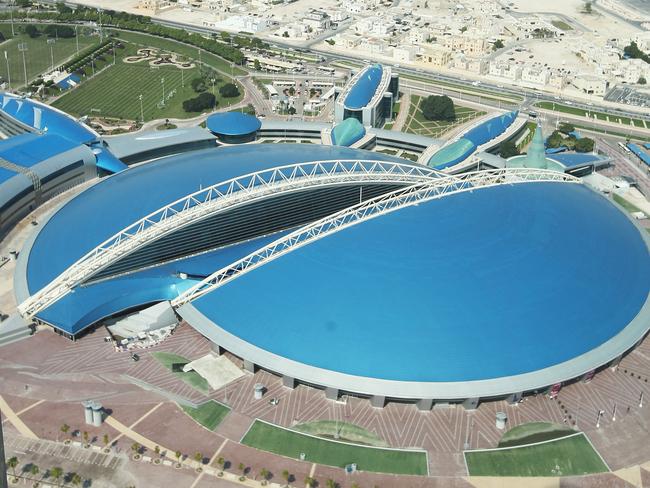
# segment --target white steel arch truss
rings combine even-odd
[[[455,176],[440,177],[431,182],[418,184],[360,203],[307,225],[285,236],[217,271],[187,290],[171,302],[174,307],[179,307],[216,289],[244,274],[300,247],[351,226],[405,207],[455,194],[496,186],[535,182],[554,182],[580,184],[581,180],[568,174],[549,170],[518,168],[478,171]]]
[[[233,206],[282,193],[315,187],[337,184],[394,183],[408,186],[437,178],[440,173],[428,167],[387,161],[365,160],[331,160],[291,164],[242,175],[199,190],[175,201],[151,213],[115,234],[83,256],[47,285],[18,306],[19,312],[25,317],[30,318],[64,296],[76,286],[87,280],[98,272],[145,245],[181,227]]]

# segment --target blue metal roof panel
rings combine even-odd
[[[375,94],[380,84],[383,73],[383,67],[379,64],[375,64],[367,67],[351,89],[345,99],[344,104],[347,108],[355,110],[367,106]]]
[[[441,170],[459,163],[463,161],[473,153],[477,148],[473,142],[464,138],[462,138],[454,142],[443,147],[433,154],[433,156],[428,161],[427,165],[432,168]]]
[[[356,118],[348,118],[333,127],[331,134],[332,142],[335,145],[350,147],[350,146],[364,137],[366,131],[362,124]]]
[[[597,347],[618,334],[639,312],[650,292],[650,254],[638,229],[619,209],[585,186],[551,183],[536,183],[495,187],[446,197],[396,211],[345,229],[290,252],[194,301],[195,308],[228,332],[264,350],[307,365],[356,376],[405,381],[463,381],[496,378],[534,371],[567,361]]]
[[[309,161],[347,159],[362,159],[408,162],[388,155],[334,146],[287,144],[266,144],[214,148],[169,157],[150,163],[134,167],[112,176],[105,178],[68,202],[42,227],[32,246],[27,267],[27,279],[29,291],[33,293],[48,283],[83,255],[122,229],[148,214],[184,196],[227,179],[276,166]],[[62,235],[74,236],[74,239],[61,239]]]
[[[518,111],[512,111],[490,119],[471,129],[463,135],[464,138],[473,142],[476,146],[480,146],[499,136],[504,133],[507,129],[516,119],[518,115]]]
[[[17,174],[18,173],[16,173],[4,168],[0,168],[0,184],[3,183],[11,178]]]
[[[214,114],[208,117],[206,122],[206,126],[213,134],[234,136],[251,134],[259,130],[261,126],[261,121],[254,116],[238,112],[227,112],[223,113]]]
[[[25,167],[31,167],[39,163],[78,146],[78,144],[74,142],[54,134],[45,134],[41,135],[34,133],[25,133],[0,141],[0,157],[17,165]]]
[[[628,143],[627,146],[642,162],[649,166],[650,166],[650,154],[647,153],[643,150],[637,145],[633,143]]]

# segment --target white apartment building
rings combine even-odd
[[[450,63],[452,59],[452,50],[439,44],[423,45],[418,56],[418,61],[427,66],[437,68],[446,68]]]
[[[492,76],[505,79],[511,81],[516,81],[520,79],[522,71],[521,66],[513,62],[504,61],[498,60],[500,61],[492,61],[489,63],[488,74]]]
[[[522,68],[521,74],[521,81],[541,86],[545,86],[548,84],[550,77],[550,73],[548,68],[543,66],[535,65],[527,65]]]
[[[585,74],[577,74],[572,81],[573,86],[580,90],[584,93],[599,96],[604,96],[607,90],[608,84],[607,80],[600,76]]]

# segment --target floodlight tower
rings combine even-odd
[[[11,83],[10,68],[9,64],[8,55],[7,51],[4,51],[4,56],[6,61],[8,80],[8,88],[11,89]]]
[[[162,90],[162,98],[161,103],[163,107],[165,104],[165,87],[164,82],[165,84],[165,78],[163,77],[161,78]]]
[[[29,85],[28,84],[26,65],[26,54],[24,54],[28,51],[28,47],[26,43],[20,43],[18,46],[19,51],[22,53],[23,64],[24,68],[24,76],[25,86]]]
[[[51,59],[51,70],[54,71],[54,65],[53,50],[53,46],[55,43],[55,39],[49,38],[51,39],[47,39],[47,43],[50,47]]]

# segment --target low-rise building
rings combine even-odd
[[[452,60],[452,50],[439,44],[432,44],[423,46],[418,56],[418,61],[425,65],[436,68],[446,68]]]

